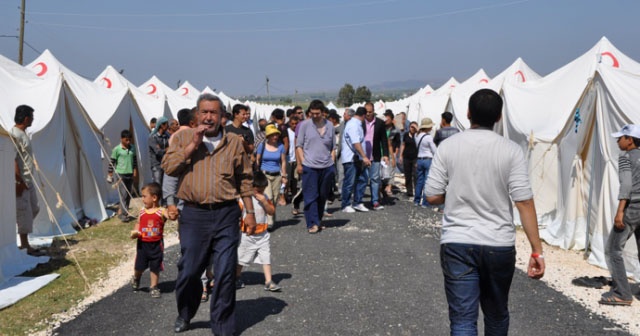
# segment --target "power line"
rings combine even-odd
[[[30,49],[39,54],[41,54],[41,52],[31,45],[26,41],[23,41],[25,45],[27,45]],[[16,35],[0,35],[0,37],[10,38],[14,38],[18,39],[20,37]]]
[[[531,1],[532,0],[520,0],[506,3],[478,7],[420,16],[398,18],[394,19],[387,19],[354,23],[321,26],[299,27],[276,28],[254,29],[230,29],[208,30],[195,30],[181,29],[177,30],[161,29],[149,29],[145,28],[139,29],[133,28],[109,27],[61,24],[29,21],[32,24],[37,25],[58,27],[84,29],[103,30],[113,31],[136,32],[169,33],[204,33],[209,34],[232,33],[249,33],[272,32],[288,32],[301,31],[322,30],[357,27],[373,25],[396,23],[403,23],[409,21],[415,21],[474,12],[495,8],[511,6]]]
[[[356,3],[327,6],[302,8],[259,11],[231,12],[212,13],[182,14],[175,13],[169,14],[104,14],[82,13],[71,13],[49,12],[29,12],[30,15],[70,16],[95,17],[195,17],[218,16],[228,16],[251,15],[289,13],[309,11],[317,10],[334,9],[353,7],[360,7],[381,4],[396,2],[401,0],[381,0],[362,3]]]

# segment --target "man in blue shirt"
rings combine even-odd
[[[359,107],[356,111],[354,116],[345,124],[341,144],[341,161],[343,166],[344,176],[342,186],[341,200],[342,204],[342,211],[346,213],[354,213],[356,210],[365,212],[369,210],[361,203],[364,191],[367,181],[367,176],[365,168],[371,166],[371,162],[368,158],[362,146],[364,139],[364,134],[362,124],[367,110],[363,107]],[[351,196],[355,189],[353,203],[351,203]]]

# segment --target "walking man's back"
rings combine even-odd
[[[516,205],[526,234],[533,250],[529,260],[528,275],[533,278],[542,278],[545,267],[532,193],[528,177],[526,160],[522,151],[516,144],[492,132],[493,125],[501,119],[502,99],[496,92],[483,88],[470,97],[468,115],[472,128],[441,143],[430,170],[426,192],[428,202],[432,204],[445,203],[441,243],[441,265],[445,280],[445,288],[448,304],[452,335],[477,335],[478,304],[483,308],[486,335],[507,335],[509,326],[508,295],[515,268],[515,230],[512,214],[512,200]]]

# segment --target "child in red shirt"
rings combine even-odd
[[[160,291],[157,286],[159,279],[159,272],[163,270],[163,231],[165,222],[167,218],[166,210],[158,205],[161,198],[161,186],[157,183],[153,182],[144,186],[141,191],[144,208],[140,210],[139,219],[131,233],[131,239],[137,239],[136,255],[132,285],[134,291],[139,290],[140,279],[145,269],[149,268],[150,272],[150,293],[152,297],[157,298],[161,296]]]

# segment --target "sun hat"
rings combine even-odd
[[[420,130],[424,129],[431,128],[435,125],[432,120],[433,119],[427,118],[423,118],[421,121],[420,127],[419,128]]]
[[[265,136],[268,137],[271,135],[276,134],[280,135],[279,134],[281,133],[274,124],[268,124],[265,129]]]
[[[629,136],[635,138],[639,138],[640,140],[640,127],[637,126],[633,124],[629,124],[624,126],[623,126],[619,132],[613,133],[611,135],[612,137],[617,138],[624,136]]]

